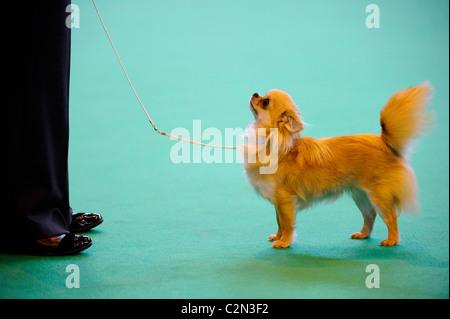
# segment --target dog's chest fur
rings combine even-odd
[[[270,174],[260,174],[258,166],[254,166],[246,165],[245,170],[249,182],[253,187],[258,194],[271,201],[273,199],[276,189],[276,183],[274,175]]]

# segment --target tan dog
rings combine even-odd
[[[424,129],[430,121],[428,115],[424,114],[432,90],[427,82],[419,86],[396,92],[390,99],[381,111],[381,135],[365,134],[316,139],[311,137],[301,137],[300,133],[303,127],[299,112],[294,102],[288,94],[278,90],[272,90],[262,97],[255,93],[250,99],[250,108],[256,120],[249,126],[247,139],[257,134],[258,128],[266,130],[265,144],[261,146],[269,153],[269,128],[276,128],[277,135],[278,167],[273,174],[261,174],[260,170],[265,164],[258,160],[251,162],[245,160],[245,168],[249,181],[258,193],[272,202],[275,206],[278,229],[277,233],[269,237],[275,248],[288,247],[292,242],[295,225],[296,213],[319,201],[326,200],[334,200],[344,192],[349,192],[364,217],[364,224],[361,231],[350,235],[354,239],[361,239],[370,237],[377,212],[388,227],[388,238],[379,243],[385,247],[399,244],[399,234],[397,224],[397,215],[403,210],[413,211],[419,207],[416,199],[417,183],[415,175],[406,159],[409,142]],[[245,159],[255,155],[257,148],[250,143],[243,146]]]

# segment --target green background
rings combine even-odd
[[[369,240],[351,240],[348,235],[361,229],[363,220],[355,204],[346,196],[332,204],[316,206],[297,215],[297,241],[285,251],[272,249],[266,237],[276,231],[275,213],[270,203],[257,196],[247,182],[240,163],[174,164],[170,158],[170,149],[176,142],[154,132],[131,91],[98,19],[91,0],[73,0],[80,7],[80,28],[72,30],[69,167],[71,204],[75,211],[100,212],[106,221],[89,234],[95,244],[80,255],[54,258],[7,254],[0,254],[0,298],[449,298],[449,190],[448,1],[375,1],[380,9],[380,29],[368,29],[365,24],[367,1],[222,1],[129,1],[97,0],[97,5],[137,91],[159,129],[168,132],[180,126],[192,131],[192,120],[201,120],[202,128],[244,128],[253,119],[247,103],[251,94],[275,88],[288,92],[297,103],[305,121],[313,125],[303,130],[303,135],[317,137],[362,133],[379,133],[379,110],[396,90],[429,80],[436,90],[432,108],[436,118],[434,128],[419,140],[410,161],[417,175],[420,193],[421,215],[402,215],[399,220],[401,244],[389,249],[377,244],[388,236],[386,227],[379,217]],[[75,263],[80,269],[80,289],[66,289],[66,267]],[[380,269],[380,289],[366,289],[366,267],[375,263]]]

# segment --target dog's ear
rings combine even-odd
[[[286,128],[291,134],[295,134],[303,129],[303,127],[302,123],[300,119],[300,115],[296,112],[284,111],[280,116],[278,122],[280,129]]]

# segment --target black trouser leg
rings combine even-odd
[[[48,0],[15,4],[13,13],[16,18],[10,35],[9,62],[12,69],[11,98],[7,106],[6,117],[6,143],[7,153],[6,181],[8,186],[7,195],[7,211],[9,231],[16,233],[27,233],[30,238],[37,239],[69,232],[68,228],[72,217],[68,196],[68,160],[69,122],[68,118],[70,61],[70,29],[66,27],[66,19],[69,14],[65,10],[71,0]]]

